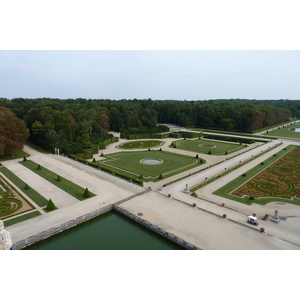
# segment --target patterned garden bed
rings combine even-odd
[[[294,196],[298,198],[300,197],[300,147],[295,147],[289,152],[257,175],[232,193],[233,194],[241,197],[245,195],[253,196],[258,198],[261,197],[279,197],[291,199]]]
[[[28,203],[14,188],[8,185],[8,183],[4,181],[4,180],[0,175],[0,218],[3,219],[28,211],[32,210],[33,206]]]

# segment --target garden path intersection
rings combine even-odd
[[[11,233],[14,243],[53,227],[74,219],[80,216],[138,193],[151,187],[152,191],[135,197],[119,205],[131,213],[135,214],[142,213],[142,218],[202,249],[269,249],[295,249],[300,250],[300,207],[288,203],[284,205],[274,202],[263,205],[255,204],[247,205],[215,195],[212,193],[236,177],[287,146],[290,142],[271,141],[265,144],[261,143],[255,143],[244,149],[225,156],[215,156],[199,154],[207,163],[163,180],[145,183],[145,187],[141,187],[129,182],[75,161],[66,157],[52,154],[41,154],[25,145],[24,151],[31,155],[31,160],[83,187],[88,187],[96,196],[83,201],[79,201],[30,171],[15,160],[3,162],[3,165],[25,181],[46,198],[54,200],[55,204],[59,209],[5,228]],[[263,154],[228,174],[197,190],[198,198],[193,197],[184,192],[186,185],[190,188],[221,173],[230,168],[259,154]],[[167,138],[161,149],[166,151],[179,153],[195,157],[196,153],[179,149],[169,148],[170,143],[178,139]],[[275,210],[279,210],[279,215],[288,218],[278,223],[260,220],[266,214],[273,215]],[[106,150],[99,150],[105,154],[120,152],[116,145],[126,142],[120,139],[118,143],[108,145]],[[260,224],[257,228],[247,224],[247,216],[256,213]],[[265,234],[259,231],[260,226],[265,228]],[[94,156],[97,160],[101,159],[98,154]],[[165,183],[176,181],[164,187]],[[223,214],[227,214],[227,218],[222,218]],[[202,172],[194,173],[205,168]],[[125,151],[138,151],[134,149]],[[195,208],[192,203],[197,203]],[[220,203],[225,203],[224,208]]]

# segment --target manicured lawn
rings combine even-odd
[[[27,153],[21,150],[19,150],[13,155],[15,156],[6,154],[1,156],[0,157],[0,161],[10,160],[15,159],[19,159],[24,157],[24,156],[28,157],[31,156]]]
[[[128,142],[121,144],[120,144],[118,148],[123,149],[139,149],[157,147],[161,146],[165,143],[161,141],[147,140],[142,140],[140,141],[136,141]]]
[[[267,203],[275,201],[285,202],[300,205],[300,199],[294,200],[290,200],[286,198],[282,198],[282,193],[280,197],[272,196],[273,185],[280,184],[279,181],[285,178],[278,179],[278,183],[274,182],[269,182],[269,188],[270,192],[269,197],[257,198],[250,200],[248,196],[242,198],[236,195],[231,194],[233,191],[244,184],[250,179],[255,176],[255,177],[259,176],[260,172],[264,169],[272,168],[272,164],[279,158],[284,156],[288,152],[291,148],[295,147],[291,145],[286,148],[286,150],[282,150],[277,153],[276,156],[272,156],[265,160],[263,165],[259,164],[250,170],[246,172],[246,176],[240,176],[235,179],[226,185],[214,192],[214,194],[233,200],[244,203],[249,205],[252,203],[256,203],[264,205]],[[247,195],[252,195],[249,190]],[[268,184],[264,183],[266,189]],[[253,196],[258,196],[254,192]],[[290,198],[289,194],[286,196]]]
[[[115,169],[120,173],[120,168],[126,175],[130,174],[135,178],[139,178],[139,175],[142,174],[146,182],[148,177],[153,177],[148,180],[155,181],[160,180],[157,178],[161,173],[165,179],[166,178],[200,165],[200,159],[196,159],[192,157],[176,154],[164,151],[150,150],[152,151],[121,152],[117,153],[108,155],[106,160],[98,161],[97,164],[101,167],[104,162],[106,166],[110,166],[112,171]],[[161,164],[155,165],[148,165],[141,163],[141,160],[146,159],[159,159],[163,161]],[[205,162],[203,159],[203,163]]]
[[[6,168],[2,166],[1,168],[0,166],[0,172],[1,172],[11,181],[25,194],[40,207],[46,206],[48,202],[48,200],[41,195],[32,188],[30,186],[30,189],[25,189],[25,187],[26,183],[9,170]]]
[[[241,149],[245,148],[245,145],[241,145],[238,143],[232,143],[216,141],[211,139],[197,139],[195,140],[181,140],[174,142],[176,146],[176,148],[184,150],[191,151],[199,153],[206,154],[207,154],[210,150],[212,155],[225,155],[226,150],[228,154],[234,152]]]
[[[59,175],[47,169],[42,166],[40,170],[38,168],[38,164],[30,160],[29,160],[25,162],[21,161],[20,163],[29,169],[42,177],[47,180],[51,183],[60,188],[71,195],[79,200],[84,200],[90,197],[85,197],[84,196],[85,189],[70,181],[65,178],[61,177],[61,181],[57,181],[58,176]],[[92,197],[96,195],[90,192],[91,197]]]
[[[263,135],[272,136],[287,138],[300,139],[300,132],[297,132],[290,130],[296,128],[300,128],[300,123],[296,123],[298,124],[289,125],[279,129],[272,131],[268,132],[270,133],[266,133]]]
[[[37,211],[35,211],[18,217],[13,218],[9,220],[4,221],[4,223],[5,227],[10,226],[17,223],[22,222],[31,218],[37,217],[37,216],[41,215],[41,213]]]

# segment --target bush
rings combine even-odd
[[[61,181],[62,180],[60,176],[58,175],[56,180],[59,181]]]
[[[242,176],[245,177],[246,177],[246,173],[243,173]]]
[[[26,162],[27,160],[26,156],[23,157],[23,162]]]
[[[93,158],[92,162],[96,162],[96,160],[97,159]]]
[[[143,179],[143,175],[141,173],[139,176],[139,179]]]
[[[264,162],[259,163],[262,165],[264,165]]]
[[[209,150],[208,153],[210,156],[212,154],[211,150]]]
[[[49,199],[46,209],[50,211],[57,209],[57,208],[51,199]]]
[[[197,153],[195,157],[197,160],[199,157],[199,155]]]
[[[24,188],[25,190],[29,190],[30,188],[27,183]]]
[[[150,151],[150,148],[148,148],[148,151]]]
[[[84,192],[84,195],[82,195],[86,198],[89,198],[91,196],[89,191],[87,187]]]
[[[163,175],[161,173],[158,178],[161,179],[163,179]]]
[[[249,198],[250,200],[254,200],[256,198],[254,196],[250,196]]]
[[[42,169],[40,165],[38,163],[37,169],[40,170]]]
[[[159,150],[160,151],[162,151],[161,147]]]

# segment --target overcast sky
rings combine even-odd
[[[1,50],[0,55],[0,97],[11,98],[19,97],[28,98],[48,97],[55,98],[128,99],[136,98],[141,99],[150,98],[154,99],[199,100],[224,98],[271,99],[300,99],[300,51],[260,50],[262,51],[248,50],[222,51],[192,50],[188,51],[170,50],[117,50],[113,51],[105,50],[61,50],[39,51]]]

